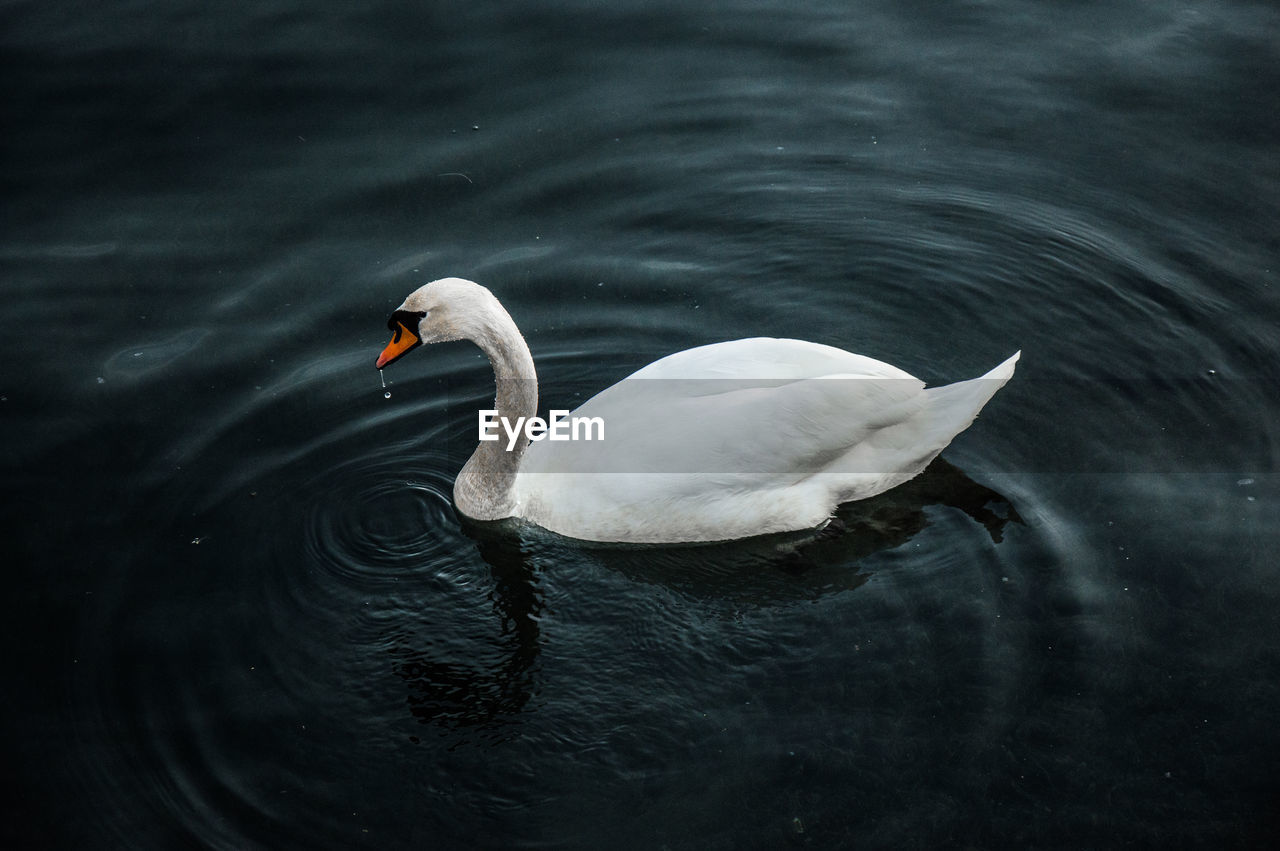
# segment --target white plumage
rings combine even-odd
[[[820,526],[839,503],[873,496],[915,477],[963,430],[1014,372],[1017,353],[982,377],[932,389],[898,367],[832,347],[793,339],[753,338],[702,346],[666,356],[594,396],[569,415],[603,421],[604,440],[519,442],[513,451],[505,451],[506,442],[481,444],[455,484],[455,498],[462,513],[482,519],[517,516],[564,535],[594,541],[661,543],[723,540]],[[488,354],[498,376],[498,413],[512,420],[535,413],[537,401],[532,359],[513,321],[487,289],[456,278],[429,283],[409,297],[396,315],[423,313],[417,332],[422,341],[471,338]],[[392,352],[393,343],[378,361],[381,368],[408,349]]]

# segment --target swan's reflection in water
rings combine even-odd
[[[544,605],[537,573],[524,543],[519,537],[492,535],[474,538],[480,555],[489,566],[494,584],[490,594],[494,613],[497,657],[480,661],[443,661],[402,641],[393,646],[394,670],[409,686],[408,707],[419,722],[455,728],[477,728],[487,731],[487,738],[502,738],[534,695],[536,667],[541,644],[539,620]]]
[[[920,476],[873,499],[842,505],[837,513],[837,519],[855,534],[857,539],[866,549],[864,555],[876,550],[901,545],[927,525],[928,519],[924,509],[932,504],[958,509],[985,528],[994,544],[1002,541],[1008,523],[1025,524],[1011,502],[1000,493],[973,480],[961,470],[943,458],[936,458]]]
[[[959,510],[984,527],[993,543],[1000,543],[1009,524],[1023,523],[1011,502],[996,491],[975,481],[949,462],[938,458],[916,479],[875,498],[841,506],[832,522],[820,530],[719,543],[680,546],[591,544],[562,538],[521,523],[463,521],[463,528],[492,572],[493,646],[498,655],[490,660],[443,660],[402,640],[393,647],[396,674],[408,684],[407,704],[414,717],[423,724],[474,730],[485,738],[502,739],[516,734],[515,724],[536,693],[542,637],[539,622],[544,606],[538,571],[568,558],[587,561],[637,582],[663,585],[679,594],[734,608],[772,605],[856,589],[872,576],[858,567],[869,555],[905,544],[929,524],[928,507],[941,505]]]

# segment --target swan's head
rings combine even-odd
[[[380,370],[422,344],[466,339],[481,341],[504,321],[510,322],[509,316],[489,290],[479,284],[459,278],[444,278],[427,284],[412,293],[387,321],[394,337],[377,359],[376,366]]]

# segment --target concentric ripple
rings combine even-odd
[[[418,457],[409,469],[398,459],[358,459],[327,471],[310,482],[305,528],[304,548],[310,562],[340,579],[374,578],[409,567],[429,565],[455,551],[467,541],[460,531],[451,503],[452,481],[441,459]],[[428,466],[433,459],[441,463]]]

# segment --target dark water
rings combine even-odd
[[[1280,262],[1280,13],[1248,2],[624,3],[259,4],[217,12],[200,3],[4,4],[0,9],[4,226],[0,249],[6,663],[0,841],[12,848],[620,848],[1266,846],[1277,832],[1280,669],[1278,266]],[[525,331],[542,376],[544,404],[573,404],[659,355],[711,341],[762,334],[807,338],[883,358],[935,383],[978,375],[1021,347],[1019,373],[935,467],[905,489],[842,511],[845,534],[676,549],[618,549],[460,524],[449,497],[491,378],[474,347],[434,346],[392,367],[388,401],[372,367],[390,310],[417,285],[450,274],[490,285]]]

